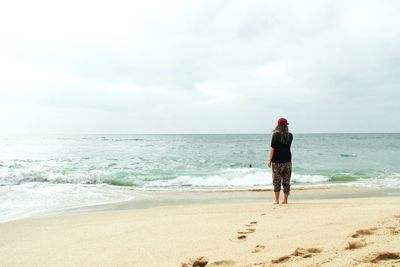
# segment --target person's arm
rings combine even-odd
[[[271,167],[271,164],[274,153],[274,148],[272,147],[271,146],[269,156],[268,167]]]

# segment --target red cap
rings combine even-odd
[[[289,124],[287,120],[284,118],[280,118],[278,121],[278,125],[281,126],[287,126]]]

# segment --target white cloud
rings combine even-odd
[[[397,1],[212,1],[87,1],[10,1],[0,5],[0,121],[6,131],[91,132],[261,132],[268,131],[278,116],[288,116],[295,130],[304,132],[369,131],[399,131],[399,116],[395,100],[399,97],[400,21],[396,13],[400,5]],[[392,123],[382,128],[381,120],[383,116]],[[15,115],[16,111],[30,116]],[[55,123],[60,118],[63,123]]]

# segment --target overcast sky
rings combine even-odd
[[[100,1],[96,0],[62,1],[18,1],[3,1],[0,5],[0,128],[2,133],[70,134],[75,133],[266,133],[271,131],[279,117],[286,116],[293,132],[400,132],[400,1],[320,1],[265,1],[215,1],[164,0],[156,1]]]

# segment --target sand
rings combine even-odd
[[[210,202],[150,207],[141,209],[131,209],[84,212],[55,215],[9,222],[0,224],[0,266],[208,266],[379,266],[400,266],[400,197],[389,197],[313,199],[295,199],[288,205],[272,205],[272,192],[255,192],[264,196],[266,201]],[[226,196],[236,199],[238,192],[225,192]],[[298,191],[296,194],[311,194]]]

